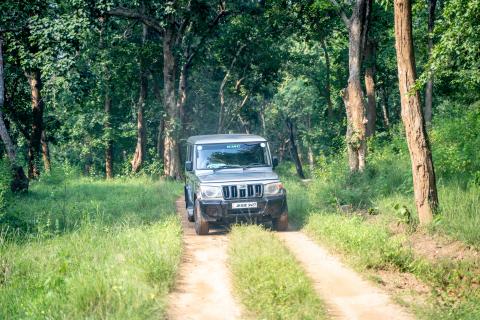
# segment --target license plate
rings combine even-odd
[[[232,209],[246,209],[257,208],[257,202],[243,202],[239,203],[232,203]]]

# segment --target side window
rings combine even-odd
[[[188,144],[187,147],[187,161],[192,161],[192,148],[190,144]]]

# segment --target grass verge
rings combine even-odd
[[[54,182],[47,180],[34,184],[31,193],[18,198],[8,210],[0,234],[0,319],[18,318],[23,319],[149,319],[162,317],[165,309],[165,296],[173,285],[182,252],[181,227],[175,213],[174,201],[178,194],[179,187],[176,183],[160,181],[155,182],[145,178],[108,181],[78,179]]]
[[[478,264],[474,262],[445,260],[431,262],[420,257],[416,257],[398,236],[390,234],[385,226],[366,223],[362,217],[345,216],[337,214],[313,213],[308,218],[304,228],[309,235],[330,247],[345,254],[349,263],[361,270],[395,270],[413,274],[431,287],[434,300],[429,302],[429,308],[415,310],[415,305],[411,302],[411,306],[421,318],[432,319],[480,319],[480,294],[478,289],[480,282],[480,272]]]
[[[306,276],[294,258],[274,235],[258,226],[235,226],[230,233],[229,262],[233,273],[233,280],[235,289],[238,293],[244,305],[255,314],[255,318],[264,319],[322,319],[326,318],[323,305],[314,291],[310,281]]]

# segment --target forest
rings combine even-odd
[[[0,299],[0,319],[132,319],[169,318],[168,297],[175,289],[184,250],[182,223],[176,214],[175,200],[181,197],[187,138],[194,135],[229,133],[256,134],[266,138],[280,165],[276,170],[287,188],[292,227],[326,248],[357,272],[386,291],[393,300],[419,319],[480,319],[480,4],[480,0],[108,0],[5,0],[0,2]],[[258,226],[235,226],[227,236],[226,254],[234,293],[248,314],[237,318],[280,319],[329,319],[328,298],[316,294],[310,277],[287,247],[288,239]]]

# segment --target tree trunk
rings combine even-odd
[[[164,64],[163,68],[164,84],[164,102],[167,118],[165,122],[164,137],[164,176],[176,179],[181,179],[180,170],[180,162],[179,145],[178,145],[181,122],[178,108],[177,107],[175,95],[175,58],[173,50],[174,42],[174,36],[175,24],[174,17],[170,16],[168,19],[163,38],[163,46]]]
[[[243,44],[242,44],[237,51],[221,83],[219,90],[220,109],[219,114],[217,130],[217,133],[222,133],[224,129],[225,115],[225,102],[224,89],[233,68],[239,56],[245,47],[247,45]]]
[[[139,95],[137,106],[137,142],[135,151],[134,156],[131,163],[132,167],[132,172],[135,173],[139,171],[145,159],[146,155],[146,133],[144,121],[144,109],[147,97],[148,83],[147,72],[144,60],[140,55]],[[147,36],[148,30],[147,26],[143,23],[142,42],[142,47],[144,46]]]
[[[163,142],[164,134],[164,126],[165,122],[164,118],[164,114],[162,111],[159,121],[157,130],[156,147],[157,156],[162,159],[164,155],[164,140]],[[155,97],[158,101],[159,103],[163,103],[164,101],[161,94],[158,84],[152,74],[151,73],[152,77],[153,91]]]
[[[104,108],[106,119],[105,123],[104,128],[107,134],[107,139],[105,149],[105,171],[107,179],[112,179],[114,174],[113,171],[113,141],[110,136],[112,128],[111,127],[111,102],[110,91],[108,87],[106,87],[105,97]]]
[[[37,162],[41,144],[41,136],[43,128],[43,117],[44,103],[41,94],[42,85],[41,80],[41,74],[39,68],[27,74],[31,90],[32,112],[32,123],[28,148],[28,175],[29,179],[36,178],[40,175]]]
[[[183,62],[180,71],[178,89],[177,109],[178,108],[182,125],[182,129],[185,130],[187,121],[187,114],[185,110],[187,100],[188,80],[189,72],[193,57],[193,53],[190,53],[189,47],[186,47],[183,52]]]
[[[427,125],[430,125],[432,118],[433,91],[433,75],[430,76],[426,84],[425,95],[425,104],[424,111],[425,121]],[[436,0],[428,0],[428,7],[429,11],[428,22],[428,56],[431,57],[431,52],[433,48],[433,32],[435,20],[435,16]]]
[[[394,5],[395,33],[395,42],[397,58],[399,85],[401,100],[401,114],[405,129],[408,146],[411,160],[415,201],[419,217],[420,224],[424,225],[432,221],[434,212],[436,211],[438,205],[438,201],[434,168],[427,134],[423,118],[420,102],[420,97],[418,91],[413,91],[415,86],[416,76],[412,34],[412,20],[411,4],[410,0],[395,0]]]
[[[325,64],[326,70],[325,74],[326,80],[326,89],[325,87],[326,92],[327,106],[327,112],[328,118],[331,122],[333,119],[333,106],[331,98],[331,89],[330,68],[331,70],[329,55],[327,50],[326,41],[325,39],[322,39],[321,44],[325,57]]]
[[[265,102],[262,102],[261,106],[260,104],[260,113],[259,113],[261,124],[262,130],[262,134],[265,138],[266,134],[266,127],[265,110]]]
[[[2,111],[4,106],[5,100],[5,86],[4,79],[3,56],[3,43],[2,34],[0,34],[0,136],[5,145],[5,146],[10,163],[12,167],[12,175],[11,190],[14,192],[20,192],[28,190],[29,181],[24,172],[23,167],[16,165],[16,152],[15,147],[11,139],[5,124],[3,113]]]
[[[286,123],[289,133],[290,147],[290,151],[291,157],[295,164],[296,168],[297,174],[301,179],[305,179],[305,177],[302,166],[299,156],[294,133],[294,126],[292,122],[289,118],[286,118]]]
[[[41,137],[42,159],[43,157],[44,168],[46,172],[50,172],[51,168],[50,156],[48,142],[45,131],[46,130],[42,130]]]
[[[388,98],[385,87],[383,86],[381,91],[382,93],[382,112],[385,129],[386,128],[388,129],[390,126],[389,116],[388,109]]]
[[[247,94],[242,100],[242,101],[239,106],[238,111],[238,116],[239,120],[243,127],[246,134],[250,134],[249,126],[247,121],[244,120],[241,113],[242,113],[242,110],[248,100],[249,96],[249,94]]]
[[[373,42],[369,40],[367,43],[365,50],[365,60],[366,64],[365,73],[365,84],[367,100],[367,108],[366,113],[367,117],[366,134],[367,137],[373,136],[375,134],[376,120],[376,91],[374,78],[376,69],[375,68],[375,46]]]
[[[308,154],[309,166],[310,172],[312,175],[314,168],[314,163],[315,163],[314,159],[314,155],[313,150],[310,144],[308,146]]]
[[[5,102],[5,88],[4,79],[3,56],[3,40],[0,33],[0,135],[3,142],[4,142],[8,157],[12,165],[16,163],[16,153],[15,148],[9,134],[4,121],[3,111],[3,107]]]
[[[367,5],[365,0],[357,0],[356,4],[349,22],[349,75],[348,84],[343,93],[343,98],[346,109],[347,121],[347,133],[346,137],[349,162],[351,172],[363,171],[365,166],[366,148],[366,134],[364,110],[365,109],[360,79],[363,51],[363,42],[365,29]]]

